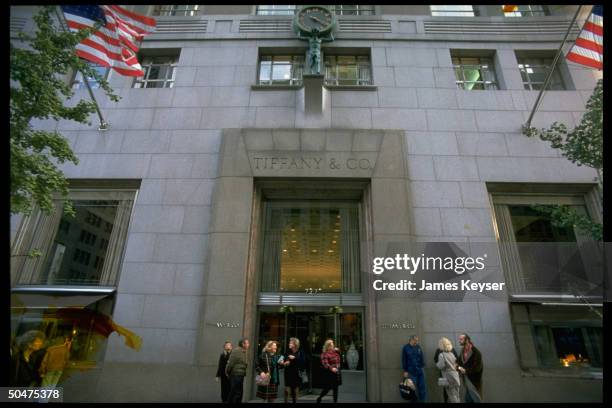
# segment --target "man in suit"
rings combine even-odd
[[[228,402],[230,387],[229,379],[225,371],[232,349],[232,344],[229,340],[224,343],[224,350],[221,354],[219,358],[218,367],[216,377],[216,382],[221,381],[221,398],[224,403]]]

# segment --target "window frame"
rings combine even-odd
[[[371,16],[376,15],[375,5],[332,5],[331,8],[335,15],[344,16]],[[347,11],[349,11],[356,11],[353,13]],[[347,8],[345,11],[345,6]]]
[[[104,247],[104,256],[103,275],[96,277],[96,282],[62,283],[55,281],[49,283],[49,277],[44,275],[51,267],[56,252],[52,253],[63,215],[63,199],[57,194],[54,198],[54,211],[49,215],[44,214],[39,207],[35,206],[30,214],[23,217],[11,248],[11,277],[12,287],[16,287],[36,285],[73,288],[77,287],[114,287],[118,285],[121,267],[124,258],[130,224],[133,217],[134,206],[138,188],[70,188],[68,197],[69,201],[118,201],[117,208],[113,221],[113,227],[108,238],[106,245],[102,245],[104,239],[96,240],[95,245],[87,245],[87,247],[96,249]],[[41,250],[42,255],[37,257],[28,257],[24,255],[35,249]],[[79,255],[74,250],[73,257],[87,258],[85,254]]]
[[[305,64],[305,55],[291,51],[286,53],[263,53],[259,55],[257,67],[257,77],[256,84],[259,86],[267,86],[271,87],[280,86],[301,86],[303,83],[303,76]],[[290,78],[286,80],[274,80],[274,68],[279,66],[289,66],[290,74]],[[270,63],[270,67],[268,79],[262,82],[262,63],[269,61]],[[280,59],[280,58],[288,57],[287,62],[275,61],[276,58]]]
[[[535,91],[539,91],[544,84],[550,68],[554,59],[553,57],[543,56],[529,56],[523,55],[519,54],[516,54],[517,64],[523,85],[524,90]],[[561,61],[558,60],[552,75],[547,91],[561,91],[569,89],[560,67]],[[537,81],[532,81],[529,70],[535,68],[533,67],[543,68],[544,78],[542,82]],[[540,62],[537,64],[529,63],[526,61],[535,61]],[[556,86],[560,86],[560,88],[552,88],[553,84]],[[534,87],[534,85],[539,85],[540,87]],[[546,61],[551,61],[547,65]]]
[[[431,16],[436,17],[478,17],[478,9],[472,5],[430,5],[430,12]],[[464,9],[457,9],[457,7],[463,7],[466,6],[471,6],[471,11]],[[431,7],[440,7],[440,9],[434,9]],[[449,7],[443,10],[441,7]],[[471,16],[466,14],[472,12]]]
[[[459,89],[471,91],[476,90],[500,90],[499,81],[497,78],[497,72],[494,60],[495,59],[493,55],[489,56],[477,55],[454,55],[451,50],[451,61],[455,74],[456,84]],[[464,69],[467,67],[478,67],[482,80],[478,81],[466,81]],[[469,59],[467,58],[478,59],[478,64],[466,64],[462,63],[461,59]],[[465,86],[467,83],[482,84],[482,89],[472,87],[471,89],[466,89]],[[495,81],[487,81],[486,79],[485,71],[491,74]],[[457,69],[461,72],[462,79],[457,78]],[[483,66],[487,66],[486,71],[483,70]],[[455,63],[456,58],[460,63]],[[483,59],[487,61],[487,63],[483,63]]]
[[[517,5],[518,9],[516,11],[508,12],[503,12],[505,17],[537,17],[546,16],[550,15],[550,11],[546,5]],[[531,9],[534,7],[539,7],[542,9],[538,10]],[[521,7],[527,8],[522,10],[521,11]]]
[[[362,53],[350,54],[345,52],[339,53],[323,50],[323,56],[322,60],[324,69],[324,82],[325,86],[338,87],[348,86],[349,87],[369,87],[373,85],[373,77],[372,60],[369,54]],[[356,77],[355,79],[340,79],[340,67],[355,67]],[[343,57],[351,57],[355,58],[355,63],[351,64],[342,64],[338,63],[338,59]],[[366,69],[368,73],[368,80],[362,80],[361,75],[362,69]],[[360,58],[367,58],[367,65],[364,63],[360,63]],[[340,81],[353,81],[356,83],[340,83]],[[333,59],[336,61],[332,64],[328,64],[329,59]],[[329,72],[334,71],[332,76]]]
[[[71,88],[74,90],[79,90],[88,88],[83,80],[83,74],[79,71],[75,71],[71,81]],[[100,73],[104,80],[108,81],[110,76],[111,71],[110,67],[106,67],[93,63],[89,62],[88,64],[94,69]],[[97,89],[100,88],[100,83],[96,79],[92,77],[88,77],[87,79],[90,87],[93,89]],[[103,70],[103,73],[99,72],[99,71]]]
[[[154,5],[151,15],[156,16],[164,17],[165,16],[179,16],[185,17],[192,16],[196,16],[200,15],[201,10],[200,5],[186,5],[182,6],[176,5]]]
[[[141,66],[145,74],[141,77],[135,77],[132,88],[138,89],[149,88],[173,88],[176,80],[176,69],[178,65],[179,58],[179,54],[170,54],[166,55],[143,56]],[[153,67],[161,67],[166,67],[166,73],[165,78],[157,78],[149,79]],[[170,61],[165,63],[159,62],[155,62],[156,59],[161,59],[166,57]],[[161,82],[162,86],[149,86],[149,84],[160,84]]]
[[[255,15],[260,16],[294,16],[298,9],[297,5],[256,5],[255,10]],[[270,9],[266,9],[262,10],[261,7],[271,7]],[[263,10],[267,13],[262,13]],[[285,6],[281,8],[280,6]]]

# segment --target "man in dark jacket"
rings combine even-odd
[[[250,344],[248,339],[244,338],[238,342],[238,346],[231,353],[226,366],[225,371],[229,379],[230,386],[230,390],[228,398],[229,403],[242,403],[244,377],[246,376],[248,364],[247,356],[247,352]]]
[[[480,399],[483,397],[482,388],[482,375],[483,371],[482,356],[480,352],[473,344],[470,337],[465,332],[459,336],[459,344],[463,347],[459,355],[458,364],[459,366],[458,371],[466,376],[474,386],[478,392]],[[469,391],[465,395],[466,402],[475,402]]]
[[[17,348],[12,355],[10,371],[11,375],[9,385],[17,387],[40,387],[41,383],[41,379],[39,371],[40,366],[46,351],[43,347],[45,340],[45,336],[43,332],[36,330],[30,330],[16,339]]]
[[[230,389],[229,379],[225,371],[232,349],[232,344],[229,340],[224,343],[224,350],[221,354],[219,359],[217,372],[216,377],[216,381],[221,381],[221,392],[222,402],[228,402],[228,398]]]
[[[441,350],[438,348],[435,353],[434,359],[434,363],[437,363],[439,354],[441,353]],[[442,387],[443,391],[443,394],[444,402],[447,403],[448,397],[447,393],[446,392],[446,388],[444,387]],[[458,357],[457,353],[453,347],[452,352],[452,353],[455,357],[456,361],[458,361]],[[442,372],[440,370],[440,376],[442,376]]]
[[[410,377],[416,386],[418,395],[419,402],[426,402],[427,396],[427,389],[424,374],[424,358],[423,353],[418,343],[418,337],[414,335],[409,338],[409,342],[402,348],[402,367],[404,371],[404,377],[406,378]]]

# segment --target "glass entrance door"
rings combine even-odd
[[[280,353],[285,353],[287,349],[289,338],[294,337],[298,338],[300,342],[300,348],[306,353],[308,381],[302,389],[302,394],[310,392],[319,392],[312,390],[322,388],[323,368],[321,364],[320,356],[324,342],[328,339],[332,339],[340,351],[342,364],[343,382],[342,393],[365,394],[364,350],[362,312],[357,310],[338,313],[329,313],[328,308],[307,308],[311,311],[288,313],[283,313],[272,311],[260,311],[259,321],[258,354],[268,340],[278,341],[278,349]]]

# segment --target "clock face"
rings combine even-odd
[[[318,6],[313,6],[309,7],[305,7],[300,10],[296,16],[296,22],[300,29],[309,33],[315,29],[319,32],[324,33],[329,31],[333,28],[334,17],[332,13],[326,8]]]

